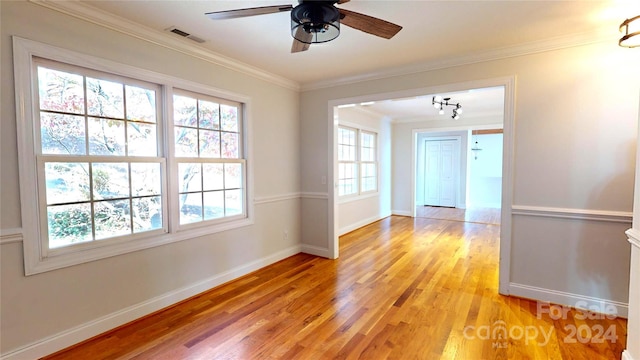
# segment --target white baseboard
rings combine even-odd
[[[634,360],[634,359],[630,353],[626,350],[624,350],[622,354],[622,360]]]
[[[579,307],[591,310],[596,309],[600,310],[595,312],[612,315],[623,318],[628,318],[628,304],[626,303],[576,294],[535,287],[531,286],[514,283],[509,283],[509,295],[561,305],[572,307]]]
[[[301,252],[301,246],[295,246],[211,277],[207,279],[161,295],[143,302],[123,309],[40,340],[18,349],[0,355],[0,360],[16,360],[37,359],[88,339],[184,300],[211,289],[217,286]]]
[[[357,229],[375,222],[380,220],[386,217],[386,216],[383,217],[375,216],[373,217],[356,222],[356,223],[345,226],[339,229],[338,233],[339,236],[347,233]]]
[[[413,216],[413,212],[412,211],[398,210],[392,210],[392,215],[404,216],[411,217]]]
[[[493,208],[500,209],[501,207],[501,203],[497,202],[499,203],[474,203],[469,206],[469,208]]]
[[[328,248],[323,248],[311,245],[307,245],[303,244],[301,247],[301,252],[308,254],[322,257],[330,259],[332,258],[331,254]]]

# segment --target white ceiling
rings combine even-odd
[[[618,25],[631,14],[624,9],[639,5],[639,0],[517,1],[413,1],[355,0],[336,6],[386,20],[403,26],[402,30],[391,40],[379,38],[345,26],[336,40],[323,44],[313,44],[309,51],[291,54],[290,13],[286,12],[227,20],[211,20],[203,14],[207,12],[271,5],[297,4],[297,0],[235,1],[152,0],[148,1],[87,1],[83,3],[160,31],[174,26],[207,41],[202,46],[207,49],[303,84],[382,71],[403,66],[418,66],[426,62],[433,62],[562,37],[585,34],[610,33],[614,42],[618,36]]]
[[[447,1],[352,0],[337,7],[377,17],[404,27],[393,39],[386,40],[342,25],[339,38],[324,44],[314,44],[308,51],[291,54],[290,12],[214,21],[206,17],[204,13],[242,8],[275,5],[297,4],[296,0],[240,1],[151,0],[147,1],[82,1],[77,3],[97,13],[116,17],[141,26],[145,30],[183,41],[199,49],[264,71],[297,84],[302,88],[311,88],[334,82],[355,80],[413,71],[486,58],[503,56],[533,49],[601,40],[617,42],[619,24],[627,17],[635,16],[640,10],[640,0],[576,0],[490,1],[486,0],[466,1],[451,0]],[[412,112],[423,105],[405,103],[402,107],[388,105],[385,109],[377,109],[396,119],[423,116]],[[202,45],[165,31],[173,26],[206,41]],[[490,99],[475,99],[478,104],[497,103]],[[476,91],[475,97],[485,93]],[[402,108],[405,113],[397,113]]]

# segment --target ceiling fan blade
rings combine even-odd
[[[387,21],[366,15],[359,13],[343,9],[339,9],[341,16],[340,23],[370,34],[389,39],[396,35],[402,28],[402,27]]]
[[[301,26],[296,29],[296,37],[293,39],[293,43],[291,49],[291,53],[301,52],[309,49],[312,38],[312,34],[305,31],[302,26]],[[303,42],[296,39],[302,39],[308,42]]]
[[[274,6],[269,6],[249,8],[241,9],[212,12],[204,14],[211,19],[214,20],[230,19],[244,17],[267,14],[290,11],[293,9],[293,5],[278,5]]]
[[[346,3],[350,1],[351,0],[338,0],[338,2],[336,3],[341,4]]]
[[[293,43],[291,49],[291,53],[295,53],[305,51],[309,50],[310,44],[301,42],[295,39],[294,38]]]

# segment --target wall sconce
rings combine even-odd
[[[626,20],[620,25],[619,31],[625,34],[620,38],[619,42],[619,46],[631,48],[640,47],[640,15]]]

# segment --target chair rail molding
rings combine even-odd
[[[10,244],[15,243],[21,243],[23,240],[22,228],[13,228],[11,229],[0,229],[0,245]]]
[[[634,246],[639,249],[640,249],[640,230],[632,228],[625,232],[628,237],[628,241]]]
[[[625,223],[631,224],[633,216],[632,212],[600,210],[566,208],[548,207],[521,205],[512,205],[512,215],[546,217],[570,219],[599,221]]]
[[[291,200],[296,200],[302,197],[301,193],[298,192],[294,193],[281,194],[277,195],[267,196],[254,197],[254,204],[258,205],[263,204],[279,202]]]

